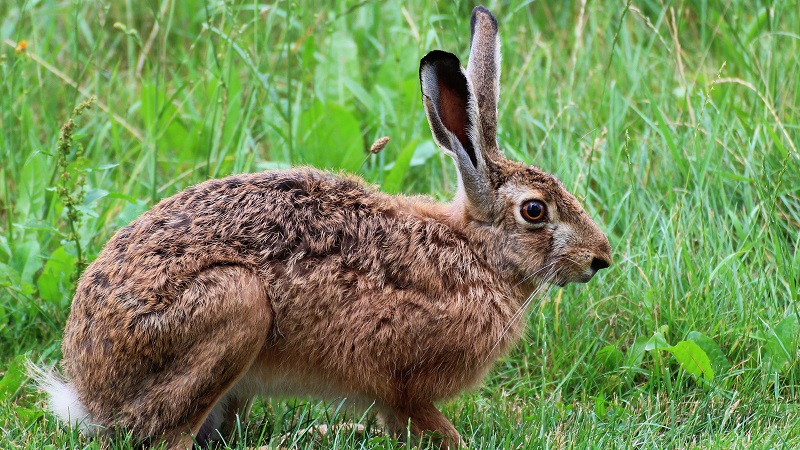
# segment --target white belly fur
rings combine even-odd
[[[344,402],[344,408],[350,410],[355,408],[358,413],[374,408],[376,400],[365,395],[353,392],[346,392],[321,377],[314,377],[307,374],[298,374],[272,367],[268,368],[253,367],[232,387],[230,394],[242,398],[249,398],[255,396],[277,398],[305,398],[334,403]]]

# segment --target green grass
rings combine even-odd
[[[531,308],[526,338],[489,375],[484,386],[442,406],[472,448],[795,448],[800,446],[800,377],[798,340],[800,307],[800,11],[794,1],[597,1],[589,2],[490,2],[500,23],[503,48],[499,140],[507,155],[554,172],[582,201],[613,243],[615,265],[585,286],[553,289]],[[0,419],[5,448],[99,448],[99,444],[60,427],[42,410],[43,400],[20,372],[20,355],[55,364],[79,255],[91,261],[114,232],[160,199],[207,178],[305,163],[346,168],[392,192],[421,192],[446,200],[454,191],[452,163],[433,147],[421,104],[417,75],[419,59],[432,48],[454,51],[466,62],[471,2],[278,2],[161,1],[9,0],[0,4]],[[347,422],[335,409],[312,401],[264,401],[240,428],[246,445],[346,448],[399,446],[372,426],[363,435],[343,430],[318,438],[302,431],[313,425]],[[712,381],[699,380],[657,345],[661,338],[674,345],[696,331],[714,341],[704,347],[715,371]],[[58,132],[78,104],[93,95],[98,102],[76,122],[73,147],[59,154]],[[376,138],[387,135],[392,141],[378,156],[364,152]],[[14,46],[24,39],[29,47],[17,53]],[[131,448],[122,438],[110,448]]]

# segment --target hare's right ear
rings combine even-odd
[[[459,188],[474,208],[481,209],[494,203],[494,199],[487,175],[487,170],[483,155],[476,141],[477,134],[476,125],[479,120],[474,96],[468,80],[457,57],[450,53],[434,49],[420,61],[420,78],[425,110],[435,141],[444,151],[455,159],[459,176]]]
[[[488,9],[482,6],[476,6],[473,11],[471,19],[471,30],[470,53],[466,73],[474,91],[477,95],[476,101],[478,113],[481,119],[478,125],[476,140],[486,154],[491,155],[499,153],[496,137],[497,133],[497,116],[499,97],[500,61],[500,44],[497,21]]]

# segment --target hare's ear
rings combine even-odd
[[[439,146],[458,161],[460,166],[462,161],[475,169],[478,164],[478,155],[473,142],[474,128],[477,120],[473,96],[466,77],[456,56],[450,53],[434,49],[420,61],[420,79],[425,109],[434,138]]]
[[[487,176],[486,165],[482,153],[475,141],[476,125],[479,120],[471,87],[457,57],[450,53],[434,49],[420,61],[420,78],[425,110],[435,141],[447,153],[455,159],[459,174],[460,188],[473,205],[479,208],[483,205],[490,205],[494,202]]]
[[[476,100],[480,122],[477,127],[477,133],[476,140],[485,153],[494,152],[499,152],[496,139],[497,131],[497,109],[499,98],[500,61],[500,42],[498,34],[498,25],[496,20],[489,10],[482,6],[476,6],[473,11],[471,19],[471,36],[470,53],[467,68],[467,75],[476,95]]]

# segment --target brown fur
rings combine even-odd
[[[415,435],[431,431],[443,434],[443,447],[460,444],[458,432],[433,404],[480,382],[487,370],[521,335],[527,298],[544,283],[584,282],[612,261],[608,240],[556,178],[536,168],[509,161],[490,143],[475,141],[475,161],[467,157],[451,129],[456,122],[463,140],[496,128],[494,122],[480,132],[481,109],[496,108],[496,101],[455,112],[460,119],[437,119],[447,127],[436,130],[437,104],[425,101],[437,141],[458,163],[461,188],[453,204],[441,204],[424,197],[389,196],[353,177],[306,168],[232,176],[199,184],[161,202],[115,235],[80,279],[63,340],[63,372],[93,424],[130,431],[138,438],[185,446],[193,435],[203,440],[226,426],[254,395],[346,398],[375,408],[392,431],[401,433],[409,423]],[[545,202],[550,218],[545,224],[527,224],[519,218],[520,202],[533,198]],[[493,17],[484,9],[476,9],[473,29],[497,32],[484,22]],[[423,97],[438,97],[425,81],[427,64],[437,64],[436,57],[423,62]],[[480,92],[482,81],[450,74]],[[473,53],[483,38],[473,36]]]

